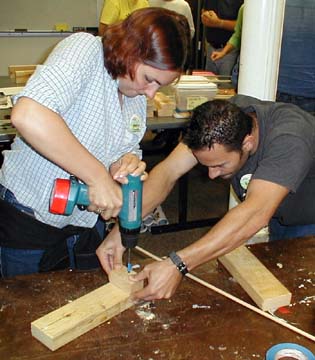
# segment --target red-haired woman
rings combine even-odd
[[[14,141],[10,151],[5,152],[3,165],[0,174],[0,243],[2,276],[11,276],[71,266],[76,267],[82,258],[82,268],[90,267],[86,253],[92,252],[92,262],[96,260],[95,249],[102,240],[94,229],[100,214],[103,219],[116,217],[122,205],[122,194],[119,183],[124,183],[128,174],[142,175],[146,166],[141,160],[140,141],[146,129],[146,96],[152,98],[160,86],[167,85],[180,76],[184,69],[189,43],[189,28],[185,17],[166,9],[146,8],[134,12],[122,22],[108,27],[102,38],[85,33],[76,33],[61,41],[51,53],[44,64],[39,66],[22,91],[16,98],[11,118],[20,135]],[[49,201],[54,178],[69,178],[70,174],[87,184],[90,204],[87,211],[79,211],[76,207],[71,216],[57,215],[49,213]]]

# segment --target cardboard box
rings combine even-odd
[[[176,108],[176,112],[184,112],[193,110],[197,106],[207,101],[212,100],[216,96],[217,92],[217,85],[209,81],[206,77],[200,76],[185,75],[181,77],[179,82],[173,85],[175,90]]]

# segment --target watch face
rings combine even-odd
[[[186,264],[183,262],[182,262],[177,266],[179,267],[177,267],[180,272],[184,275],[188,273],[188,270]]]
[[[179,271],[180,271],[182,275],[186,275],[188,272],[187,266],[186,265],[182,260],[175,252],[171,252],[169,255],[169,257],[176,266]]]

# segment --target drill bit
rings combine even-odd
[[[128,253],[127,257],[128,255],[127,265],[127,269],[128,273],[130,273],[132,269],[131,258],[131,250],[132,249],[128,248]]]

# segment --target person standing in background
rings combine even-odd
[[[214,61],[219,61],[217,60],[221,59],[235,49],[239,51],[241,46],[242,25],[243,19],[243,11],[244,5],[242,5],[239,10],[239,11],[234,31],[233,35],[230,38],[222,50],[218,51],[213,51],[211,55],[211,59]]]
[[[279,71],[277,101],[293,103],[299,106],[304,110],[315,114],[315,64],[314,60],[315,56],[315,4],[314,0],[287,0],[286,2],[282,43]]]
[[[187,18],[189,25],[190,29],[191,39],[193,39],[195,32],[195,28],[191,9],[189,4],[184,0],[149,0],[149,5],[153,7],[160,7],[175,11],[183,15]]]
[[[211,55],[211,59],[218,65],[220,61],[224,61],[224,57],[234,50],[238,51],[236,63],[233,67],[232,72],[232,77],[231,81],[235,88],[237,88],[239,69],[239,63],[241,43],[243,18],[244,3],[239,10],[233,35],[230,38],[222,50],[218,51],[213,51]]]
[[[101,36],[104,34],[105,28],[109,25],[119,21],[123,20],[134,11],[138,9],[148,7],[148,0],[105,0],[100,18],[99,31],[99,35]]]
[[[202,22],[205,27],[206,43],[206,62],[205,69],[219,75],[225,75],[230,76],[238,55],[238,51],[234,49],[222,59],[218,62],[212,60],[211,55],[213,51],[219,51],[224,48],[225,45],[233,33],[236,24],[236,20],[240,6],[243,4],[243,0],[205,0],[204,7],[202,10],[201,19]]]

